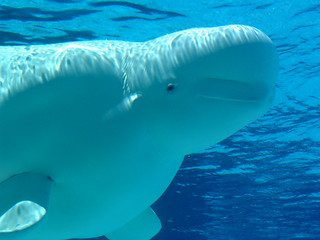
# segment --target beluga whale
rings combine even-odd
[[[253,27],[237,25],[209,28],[196,28],[177,32],[144,42],[106,41],[91,41],[29,46],[0,46],[0,240],[63,240],[75,238],[89,238],[104,236],[111,240],[150,240],[161,230],[161,222],[150,206],[162,195],[176,174],[183,160],[184,155],[206,148],[226,138],[264,114],[272,106],[278,69],[278,58],[274,44],[264,33]]]

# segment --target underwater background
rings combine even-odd
[[[0,45],[24,45],[100,39],[135,41],[146,41],[162,35],[193,27],[211,27],[232,24],[243,24],[256,27],[264,32],[275,42],[280,58],[280,70],[277,85],[277,95],[274,105],[267,114],[222,142],[211,147],[186,156],[180,170],[168,189],[153,207],[162,222],[163,228],[153,240],[295,240],[320,239],[320,0],[242,0],[142,0],[120,1],[78,0],[0,0]],[[102,237],[95,240],[107,239]]]

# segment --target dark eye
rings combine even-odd
[[[173,92],[174,91],[176,87],[175,84],[171,83],[170,82],[167,86],[167,92]]]

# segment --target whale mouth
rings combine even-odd
[[[269,97],[272,98],[273,94],[272,88],[260,83],[248,83],[234,80],[230,80],[213,78],[206,78],[201,80],[197,84],[195,90],[198,97],[209,100],[229,101],[246,103],[257,102],[262,101]]]

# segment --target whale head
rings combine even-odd
[[[145,62],[145,64],[136,66],[132,64],[128,73],[128,89],[139,97],[135,103],[139,110],[139,105],[143,106],[144,117],[149,119],[146,123],[152,123],[152,133],[162,140],[163,144],[169,144],[185,153],[198,150],[209,146],[229,136],[242,127],[265,113],[271,106],[274,94],[274,87],[278,69],[278,61],[275,47],[270,39],[263,33],[255,28],[243,26],[227,26],[216,28],[193,29],[166,36],[136,47],[132,52],[140,52],[133,56],[134,62]]]

